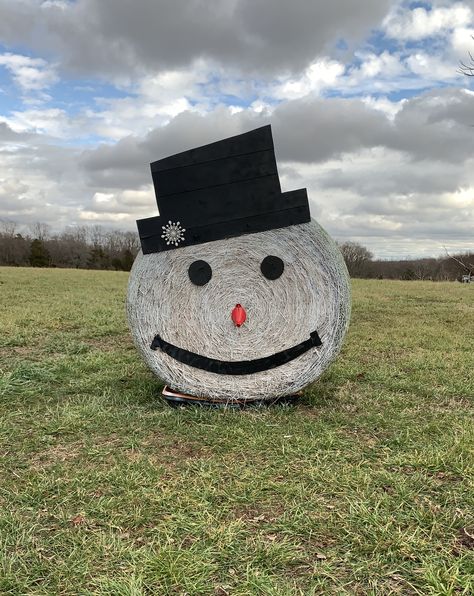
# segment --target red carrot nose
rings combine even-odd
[[[235,326],[239,327],[245,322],[246,318],[246,312],[244,308],[239,304],[235,304],[237,305],[233,308],[231,315],[231,317],[235,325]]]

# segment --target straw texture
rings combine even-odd
[[[148,255],[139,253],[132,269],[128,286],[127,310],[130,327],[134,341],[149,367],[174,390],[197,396],[219,399],[225,402],[237,399],[272,399],[293,394],[317,379],[339,352],[348,326],[350,314],[350,289],[348,273],[339,249],[324,230],[313,220],[309,223]],[[240,376],[215,374],[180,363],[159,350],[153,352],[149,346],[157,333],[174,345],[207,357],[231,361],[261,358],[289,348],[307,339],[315,329],[324,344],[279,367],[258,373]],[[196,260],[205,260],[212,267],[212,279],[202,287],[192,284],[188,276],[188,268]],[[262,275],[260,264],[268,254],[282,258],[285,268],[279,279],[269,280]],[[231,311],[238,302],[246,309],[247,321],[239,328],[232,323]]]

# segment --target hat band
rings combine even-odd
[[[256,233],[310,222],[310,214],[306,191],[303,191],[294,191],[290,193],[301,193],[302,197],[301,204],[286,209],[218,222],[203,226],[188,226],[185,221],[173,222],[160,217],[153,217],[137,221],[143,255],[215,241],[247,234]]]

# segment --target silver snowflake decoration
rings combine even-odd
[[[161,238],[165,239],[167,245],[174,244],[176,247],[182,241],[184,240],[184,233],[186,230],[185,228],[181,228],[179,221],[175,223],[170,221],[169,221],[167,225],[162,226],[163,232]]]

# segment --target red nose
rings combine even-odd
[[[235,325],[235,326],[239,327],[245,322],[246,318],[246,312],[244,308],[239,304],[235,304],[237,305],[233,308],[231,315],[231,317]]]

